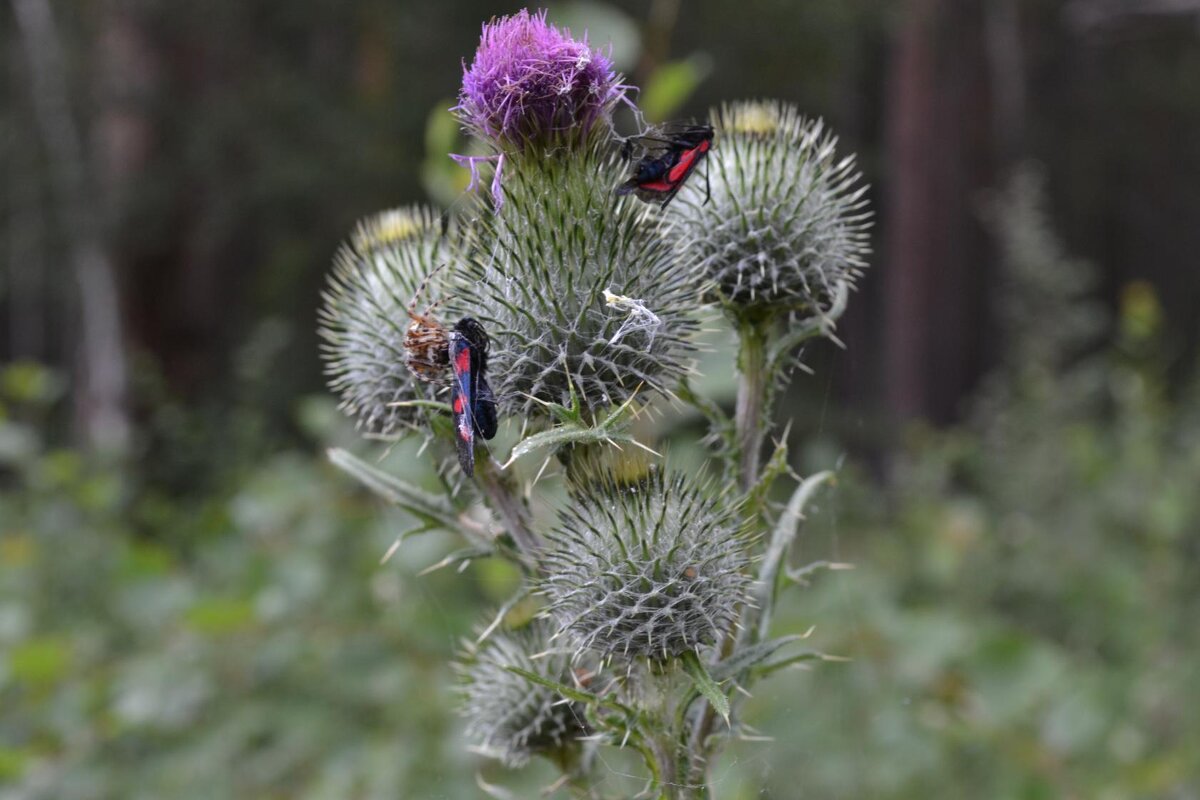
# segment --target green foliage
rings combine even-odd
[[[652,73],[640,95],[639,106],[647,119],[656,122],[668,120],[679,110],[712,70],[711,59],[697,54],[661,65]]]
[[[1076,337],[1051,368],[1030,379],[1029,359],[1011,361],[984,386],[969,423],[946,431],[912,430],[888,491],[850,466],[839,473],[837,491],[818,493],[806,507],[799,557],[855,563],[854,573],[805,575],[783,563],[782,573],[812,580],[802,595],[781,582],[771,638],[707,669],[724,690],[746,669],[779,670],[730,716],[736,732],[769,734],[771,744],[734,742],[719,769],[721,797],[869,797],[893,800],[939,797],[1188,797],[1199,789],[1200,723],[1191,711],[1200,701],[1193,655],[1200,650],[1200,539],[1199,384],[1175,397],[1164,389],[1160,315],[1142,287],[1126,291],[1114,337],[1098,346]],[[60,379],[25,365],[0,372],[0,442],[9,442],[0,478],[0,796],[25,798],[476,797],[475,760],[463,755],[446,664],[483,605],[504,603],[516,589],[517,570],[497,559],[473,560],[465,578],[448,570],[417,576],[459,545],[442,531],[410,537],[384,567],[378,563],[398,533],[420,525],[342,479],[317,451],[282,453],[239,468],[234,490],[180,504],[131,491],[128,475],[100,469],[72,451],[47,449],[39,430]],[[350,440],[327,400],[309,400],[300,407],[305,429],[321,441]],[[559,694],[590,704],[615,732],[637,722],[626,705],[560,684]],[[379,468],[428,493],[434,481],[401,444]],[[804,668],[829,658],[805,649],[799,638],[817,623],[821,648],[851,660],[814,670],[798,683],[785,667]],[[502,777],[515,796],[527,797],[551,780],[549,766],[532,763],[527,775]],[[639,786],[617,774],[638,769],[620,752],[606,753],[600,775],[634,795]],[[1087,297],[1069,291],[1043,313],[1066,320]],[[159,537],[139,535],[133,521],[150,519]],[[1055,330],[1032,318],[1015,332]],[[1010,204],[1037,200],[1019,193],[1004,196]]]
[[[36,430],[17,420],[31,415],[25,378],[1,371],[0,439],[27,438],[31,444],[20,460],[0,467],[0,762],[0,797],[69,800],[88,798],[380,798],[473,795],[473,771],[463,765],[459,734],[448,707],[454,689],[444,667],[482,602],[498,603],[512,591],[512,579],[487,579],[478,593],[439,589],[460,576],[416,574],[454,545],[443,533],[412,540],[381,568],[380,556],[411,519],[380,514],[381,502],[352,484],[316,453],[279,453],[242,472],[238,488],[208,499],[165,505],[160,497],[133,494],[124,480],[69,451],[45,449]],[[186,526],[197,535],[188,542],[140,537],[131,526],[152,513],[164,530]]]
[[[827,547],[858,566],[851,580],[822,579],[806,594],[804,608],[781,606],[779,628],[800,630],[818,615],[830,649],[854,657],[851,663],[813,673],[799,698],[790,688],[760,691],[748,710],[776,740],[772,763],[796,765],[772,775],[765,790],[786,797],[802,773],[808,797],[1188,797],[1200,788],[1200,725],[1191,710],[1200,700],[1193,655],[1200,647],[1198,573],[1200,562],[1200,500],[1192,488],[1200,484],[1200,430],[1189,393],[1171,399],[1164,388],[1152,300],[1141,286],[1127,292],[1114,338],[1092,357],[1080,358],[1096,328],[1088,266],[1065,258],[1046,224],[1037,180],[1025,174],[1000,199],[995,220],[1008,265],[1004,310],[1022,323],[1011,328],[1012,359],[984,386],[969,424],[945,431],[915,430],[896,470],[898,484],[885,494],[843,474],[834,513],[817,516],[809,529],[810,547]]]

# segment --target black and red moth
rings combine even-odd
[[[463,472],[469,477],[474,475],[474,443],[476,435],[488,441],[497,434],[498,420],[494,394],[486,378],[489,339],[481,324],[470,316],[459,321],[449,333],[449,353],[453,376],[451,387],[451,402],[458,459]]]
[[[633,193],[642,201],[659,203],[664,207],[672,200],[687,179],[711,149],[715,131],[708,125],[685,125],[669,127],[660,132],[636,136],[626,141],[623,150],[629,155],[632,141],[640,142],[645,153],[637,162],[633,176],[616,188],[617,195]],[[708,191],[706,174],[706,201]]]

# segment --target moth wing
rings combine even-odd
[[[474,429],[472,409],[474,400],[472,396],[471,349],[469,342],[458,333],[451,333],[450,350],[453,378],[451,385],[451,402],[458,459],[463,472],[469,477],[473,477],[474,465]]]
[[[487,381],[485,376],[481,374],[478,378],[473,417],[475,431],[482,439],[489,440],[495,437],[498,429],[498,416],[494,393]]]

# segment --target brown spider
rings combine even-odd
[[[436,270],[422,282],[409,305],[407,312],[411,320],[404,337],[405,360],[408,367],[415,377],[423,381],[432,382],[439,380],[449,365],[449,337],[447,329],[433,316],[433,312],[442,301],[431,304],[421,313],[415,312],[418,300]]]

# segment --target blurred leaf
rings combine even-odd
[[[0,746],[0,781],[14,780],[24,771],[26,763],[31,755],[22,750]]]
[[[135,541],[125,550],[122,566],[123,577],[132,578],[142,578],[163,575],[169,571],[173,562],[169,553],[162,547],[150,542]]]
[[[41,448],[41,442],[34,429],[25,425],[0,421],[0,465],[18,466],[26,464],[38,454]]]
[[[235,598],[209,598],[199,602],[187,611],[185,617],[190,626],[200,632],[210,634],[220,634],[233,632],[246,628],[255,621],[254,605],[248,600]]]
[[[633,68],[641,48],[639,28],[635,20],[622,10],[611,4],[586,0],[576,0],[572,2],[553,3],[548,5],[548,19],[558,26],[567,28],[577,37],[587,36],[588,44],[609,54],[617,70],[627,72]]]
[[[658,123],[672,118],[687,102],[700,84],[712,72],[712,60],[707,54],[695,53],[685,59],[666,63],[658,67],[648,78],[638,98],[638,104],[649,122]]]
[[[476,145],[463,139],[458,120],[450,109],[455,105],[455,100],[447,98],[438,101],[428,114],[425,129],[425,153],[420,172],[423,188],[432,200],[443,207],[449,207],[461,197],[470,181],[469,173],[449,157],[451,153],[471,152]]]
[[[70,665],[71,655],[69,642],[64,637],[50,636],[41,636],[14,646],[7,657],[9,670],[16,680],[38,685],[51,684],[61,680]]]
[[[60,398],[66,389],[66,382],[58,373],[36,362],[17,362],[0,368],[0,397],[13,402],[37,405],[46,405]]]

